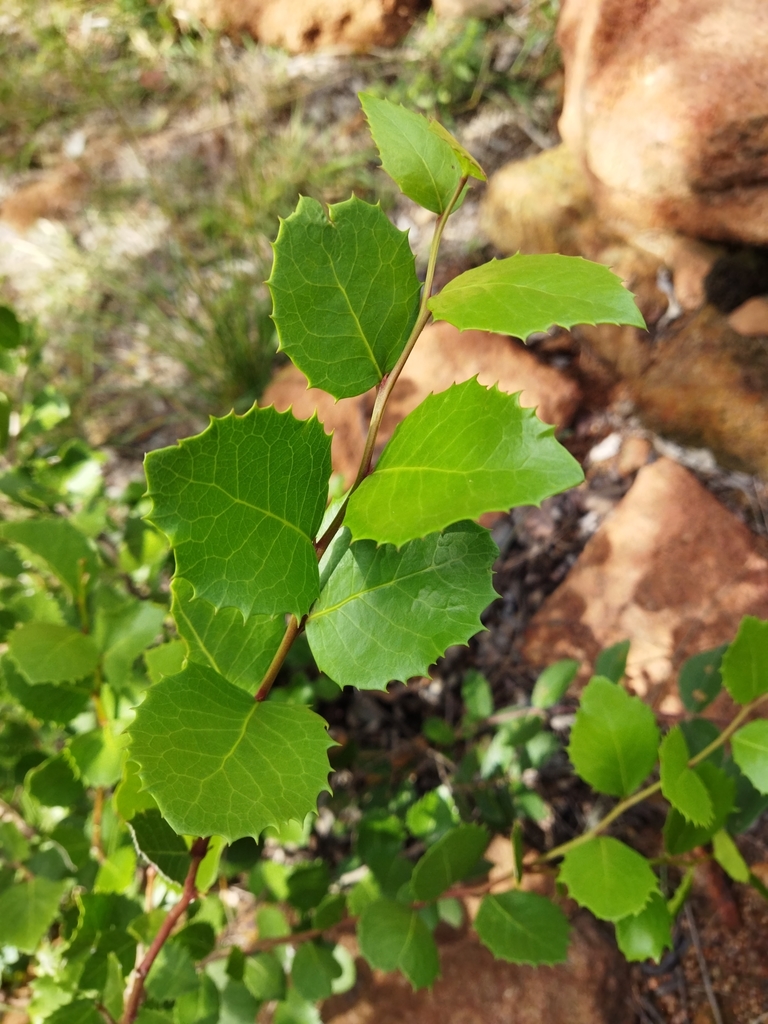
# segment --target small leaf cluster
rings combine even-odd
[[[436,216],[426,282],[419,283],[408,241],[379,208],[354,197],[327,210],[305,198],[279,228],[270,283],[281,348],[313,385],[339,399],[374,391],[373,409],[360,470],[348,492],[331,500],[331,442],[319,421],[260,407],[212,420],[206,431],[146,457],[146,481],[113,500],[104,493],[101,457],[79,441],[57,446],[49,433],[59,414],[52,393],[21,407],[0,490],[4,497],[0,534],[3,724],[0,733],[0,944],[5,988],[29,987],[32,1024],[185,1024],[252,1021],[263,1003],[273,1003],[275,1024],[320,1020],[315,1003],[354,984],[355,964],[339,938],[355,930],[362,956],[376,969],[402,971],[416,989],[432,985],[440,972],[435,927],[465,923],[465,895],[482,897],[473,928],[492,954],[514,963],[555,964],[567,955],[569,925],[560,901],[526,891],[523,874],[553,864],[572,898],[616,926],[618,942],[629,958],[658,957],[666,942],[677,896],[662,891],[653,865],[606,829],[625,807],[660,790],[670,804],[664,856],[684,865],[704,845],[734,878],[752,880],[733,839],[768,803],[768,745],[763,720],[746,721],[768,691],[765,623],[747,618],[732,646],[694,658],[682,669],[681,693],[693,717],[661,737],[651,711],[622,687],[627,645],[605,651],[582,695],[567,749],[575,770],[595,791],[620,801],[604,821],[562,846],[526,850],[526,828],[552,816],[538,778],[547,765],[566,758],[554,721],[580,665],[566,660],[544,670],[527,704],[496,710],[489,683],[475,672],[463,679],[461,721],[425,718],[419,743],[449,765],[440,786],[425,789],[390,763],[368,765],[362,792],[343,782],[356,756],[352,744],[331,738],[324,715],[345,688],[376,690],[423,675],[450,646],[468,643],[495,594],[491,583],[496,545],[476,519],[486,512],[535,503],[581,481],[581,469],[547,427],[515,397],[470,380],[428,397],[400,424],[376,461],[377,433],[389,395],[421,331],[431,319],[516,335],[584,321],[643,323],[630,295],[607,269],[575,258],[514,256],[470,271],[431,295],[442,229],[482,169],[442,126],[371,95],[361,98],[384,167],[404,193]],[[721,683],[744,709],[722,733],[698,714],[716,695]],[[255,919],[254,940],[233,942],[227,916],[247,888]],[[514,870],[499,889],[484,858],[492,837],[509,844]],[[16,348],[32,351],[15,318],[0,319]],[[216,891],[221,880],[232,882],[226,901]]]

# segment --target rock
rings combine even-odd
[[[415,347],[392,393],[379,434],[379,448],[390,437],[396,425],[430,393],[444,390],[452,384],[477,375],[480,383],[488,386],[498,383],[501,390],[510,393],[520,392],[523,406],[536,408],[541,419],[560,428],[567,426],[579,405],[581,394],[578,384],[554,368],[543,364],[520,343],[497,334],[478,331],[461,331],[441,321],[427,327]],[[298,418],[308,418],[315,411],[327,430],[334,432],[332,448],[334,471],[342,474],[348,484],[352,482],[361,457],[374,396],[373,390],[361,396],[336,402],[326,393],[317,389],[307,389],[305,377],[292,365],[279,373],[266,391],[260,405],[274,404],[280,412],[291,407]]]
[[[88,183],[88,175],[78,163],[72,161],[65,163],[42,178],[21,187],[7,197],[0,207],[0,219],[18,232],[24,232],[42,218],[48,219],[59,218],[71,212],[85,193]]]
[[[764,441],[768,434],[768,337],[744,338],[731,329],[725,316],[706,305],[700,311],[677,318],[653,336],[634,327],[618,327],[614,325],[580,326],[572,333],[596,355],[604,367],[610,367],[623,381],[623,387],[648,427],[691,446],[710,448],[724,464],[768,476],[768,450]],[[650,324],[658,319],[658,293],[652,279],[630,281],[627,285],[638,292],[641,308]]]
[[[543,1024],[630,1024],[635,1019],[627,998],[629,977],[627,967],[604,930],[586,914],[579,914],[574,921],[567,964],[550,967],[517,966],[496,959],[470,934],[452,933],[440,943],[442,976],[431,989],[414,993],[403,975],[372,972],[361,958],[357,960],[358,984],[348,993],[324,1002],[322,1018],[329,1024]]]
[[[208,27],[236,35],[247,34],[266,45],[282,47],[294,53],[332,48],[347,51],[363,51],[372,47],[393,46],[406,34],[423,4],[420,0],[176,0],[174,8],[178,18],[199,20]]]
[[[628,476],[636,472],[647,463],[652,451],[652,445],[647,439],[639,436],[629,436],[624,439],[617,463],[617,470],[620,476]]]
[[[670,230],[695,237],[760,245],[768,244],[768,24],[764,0],[671,0],[564,0],[557,30],[565,67],[565,98],[559,126],[562,138],[589,171],[598,210],[604,220],[643,229]]]
[[[556,252],[573,255],[579,252],[579,238],[582,223],[591,210],[590,182],[575,154],[567,146],[556,146],[525,160],[510,163],[491,177],[481,209],[481,227],[492,243],[505,252],[541,253]]]
[[[760,296],[748,300],[731,313],[728,319],[729,326],[740,335],[747,337],[768,337],[768,297]]]
[[[544,603],[529,624],[523,654],[535,665],[545,665],[565,656],[580,659],[586,679],[600,650],[623,639],[632,640],[626,674],[631,687],[658,709],[672,713],[681,709],[670,680],[687,656],[732,640],[744,614],[768,617],[768,560],[760,553],[753,534],[702,487],[691,473],[667,458],[641,468],[631,489],[589,542],[562,584]]]

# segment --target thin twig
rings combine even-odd
[[[138,1013],[144,994],[145,980],[154,962],[173,929],[189,905],[198,895],[196,884],[197,871],[208,850],[210,837],[196,839],[190,850],[191,862],[185,881],[181,898],[168,913],[142,961],[135,971],[135,977],[130,996],[126,1004],[121,1024],[133,1024]]]
[[[704,955],[698,931],[690,904],[687,903],[685,907],[686,920],[697,957],[700,971],[706,994],[712,1011],[715,1024],[724,1024],[712,985],[711,980]]]

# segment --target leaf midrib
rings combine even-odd
[[[381,583],[363,590],[359,590],[349,595],[336,604],[311,613],[308,617],[308,621],[315,620],[340,609],[352,601],[359,599],[384,588],[397,586],[403,582],[428,573],[436,572],[437,568],[433,561],[431,565],[410,573]],[[455,557],[440,563],[440,568],[448,567],[458,562],[464,562],[464,557]]]
[[[303,531],[300,527],[270,510],[266,509],[260,507],[233,495],[218,483],[214,482],[209,482],[201,485],[218,490],[228,498],[232,503],[241,505],[265,516],[273,519],[297,533],[304,539],[309,540],[309,535]],[[223,513],[220,512],[215,514],[215,519]],[[194,483],[194,481],[185,481],[188,483]]]

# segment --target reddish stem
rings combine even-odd
[[[207,853],[210,837],[196,839],[190,850],[191,861],[180,900],[168,913],[141,963],[135,971],[135,980],[120,1024],[133,1024],[138,1013],[144,994],[145,980],[154,962],[173,929],[189,905],[198,895],[195,883],[197,872],[201,862]]]

